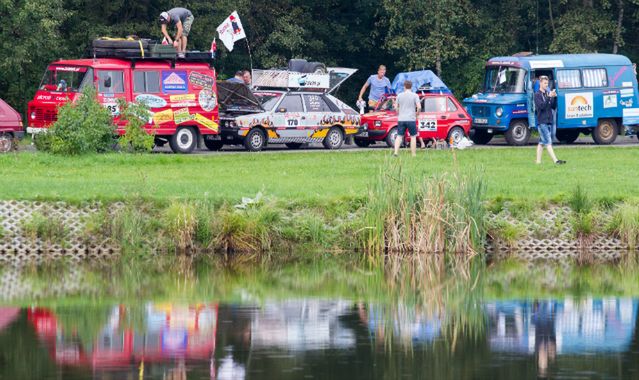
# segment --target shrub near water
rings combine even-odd
[[[70,102],[59,108],[57,120],[46,134],[38,136],[35,141],[38,149],[56,154],[67,155],[78,155],[90,153],[99,153],[111,150],[115,144],[116,132],[110,112],[98,102],[95,90],[91,87],[86,87],[75,103]]]

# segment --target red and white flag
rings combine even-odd
[[[228,51],[232,51],[234,46],[235,42],[241,39],[246,38],[246,35],[237,11],[234,11],[224,22],[217,27],[217,31],[220,39],[224,44]]]

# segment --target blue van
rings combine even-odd
[[[557,111],[556,115],[557,137],[561,143],[572,143],[578,138],[580,133],[591,134],[596,144],[612,144],[619,133],[636,132],[639,128],[639,104],[637,80],[635,67],[627,57],[621,55],[607,54],[529,55],[523,53],[508,57],[495,57],[487,61],[482,92],[465,99],[463,103],[473,120],[473,140],[479,144],[487,144],[495,134],[504,134],[509,145],[524,145],[528,143],[532,128],[536,128],[533,97],[535,79],[546,75],[549,79],[549,88],[557,90]]]

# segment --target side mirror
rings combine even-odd
[[[285,108],[280,108],[276,111],[279,113],[283,113],[287,112],[287,109]]]

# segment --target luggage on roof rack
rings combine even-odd
[[[160,59],[181,60],[195,62],[211,62],[213,58],[210,52],[191,51],[187,51],[184,58],[178,58],[176,49],[171,45],[164,45],[149,39],[123,38],[111,38],[103,37],[93,41],[92,48],[87,55],[93,58],[101,58],[140,59]]]

